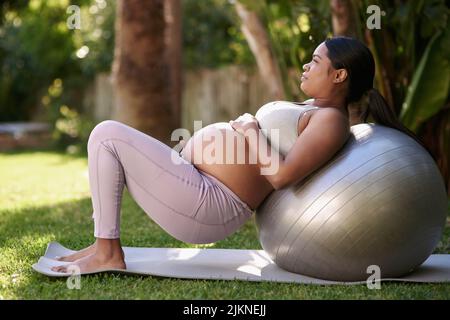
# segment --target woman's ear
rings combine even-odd
[[[336,69],[334,73],[334,77],[333,82],[336,83],[341,83],[345,81],[348,75],[346,69]]]

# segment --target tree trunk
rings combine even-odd
[[[180,95],[179,91],[180,63],[176,60],[180,57],[174,53],[172,48],[176,48],[178,39],[172,39],[171,36],[177,32],[176,28],[180,28],[178,21],[180,16],[178,8],[180,4],[179,0],[154,0],[150,1],[130,0],[118,0],[117,4],[116,29],[116,36],[113,69],[113,81],[116,98],[115,114],[114,118],[150,135],[166,144],[170,144],[170,136],[172,131],[179,126],[179,104],[177,104]],[[172,21],[167,21],[170,16]]]
[[[365,41],[372,52],[373,53],[376,65],[376,76],[375,80],[378,84],[378,88],[387,101],[389,105],[396,114],[397,112],[393,103],[392,93],[390,87],[390,83],[386,68],[381,62],[380,58],[375,46],[370,30],[366,30],[364,37],[366,39],[362,39],[363,36],[358,28],[358,24],[356,12],[359,8],[353,4],[351,0],[330,0],[330,5],[331,9],[333,32],[334,36],[346,36],[360,39],[361,41]],[[367,107],[360,102],[356,102],[349,105],[348,107],[350,118],[350,124],[353,125],[361,122],[359,117],[362,112],[362,109]]]
[[[248,10],[244,5],[236,1],[235,6],[237,12],[242,22],[241,29],[257,62],[258,68],[264,80],[270,91],[270,95],[277,100],[284,99],[285,96],[281,74],[279,67],[272,49],[268,34],[256,12]]]
[[[332,21],[333,36],[343,36],[356,37],[358,33],[357,30],[353,8],[350,0],[330,0],[330,4]],[[363,106],[359,103],[353,103],[348,106],[349,115],[349,119],[350,125],[355,125],[361,122],[360,117],[362,110]]]
[[[178,127],[181,126],[182,98],[182,25],[181,21],[182,13],[180,0],[166,0],[165,4],[165,17],[167,24],[166,42],[167,50],[167,57],[170,68],[170,75],[171,93],[172,103],[171,101],[173,119]]]
[[[336,36],[347,36],[356,38],[358,34],[356,26],[356,22],[354,16],[354,11],[350,0],[330,0],[330,3],[332,19],[333,34]]]

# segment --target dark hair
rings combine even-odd
[[[368,47],[362,42],[353,38],[341,36],[330,38],[325,40],[325,44],[328,50],[328,56],[334,69],[346,69],[348,76],[348,90],[346,98],[346,104],[359,101],[363,96],[367,94],[369,99],[368,107],[361,115],[361,121],[366,123],[369,114],[373,116],[374,121],[379,124],[396,129],[410,136],[429,152],[435,161],[436,160],[434,155],[430,151],[417,136],[400,122],[393,110],[388,104],[385,99],[373,85],[375,74],[375,62],[372,54]]]

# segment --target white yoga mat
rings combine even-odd
[[[367,281],[351,282],[339,282],[317,279],[289,272],[278,267],[263,250],[219,249],[162,248],[123,247],[125,255],[126,270],[111,269],[98,271],[93,273],[106,272],[111,272],[127,274],[136,274],[189,279],[239,280],[254,281],[265,281],[324,285],[329,284],[363,284]],[[436,254],[430,256],[414,273],[398,278],[385,278],[380,281],[396,281],[432,283],[441,282],[450,282],[450,254]],[[75,252],[56,242],[50,242],[44,256],[40,258],[38,262],[32,266],[35,271],[51,277],[69,277],[71,273],[60,273],[50,270],[54,266],[70,264],[72,262],[62,262],[54,259],[58,256],[64,256]]]

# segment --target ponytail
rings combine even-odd
[[[434,154],[425,145],[422,140],[419,139],[416,134],[403,125],[398,119],[396,115],[392,109],[378,90],[372,87],[368,92],[368,96],[369,100],[368,107],[362,112],[361,117],[361,122],[367,122],[368,115],[370,114],[375,122],[384,126],[396,129],[406,134],[412,138],[418,143],[426,150],[427,150],[431,157],[436,161]]]
[[[426,150],[435,161],[437,160],[433,154],[415,134],[401,123],[398,119],[396,115],[393,111],[389,106],[385,99],[376,88],[371,88],[368,92],[368,106],[361,115],[361,122],[367,122],[368,115],[370,114],[375,122],[382,125],[396,129],[406,134],[412,138],[422,146]]]
[[[342,69],[346,69],[348,73],[348,87],[346,97],[346,105],[360,101],[363,96],[367,95],[369,99],[368,107],[361,113],[360,122],[367,122],[368,115],[370,114],[376,123],[399,130],[412,138],[427,151],[436,162],[436,158],[418,137],[398,120],[395,112],[391,109],[382,95],[373,87],[373,83],[375,74],[375,60],[369,48],[361,41],[353,38],[340,36],[325,40],[325,44],[328,50],[327,54],[332,66],[335,70]]]

